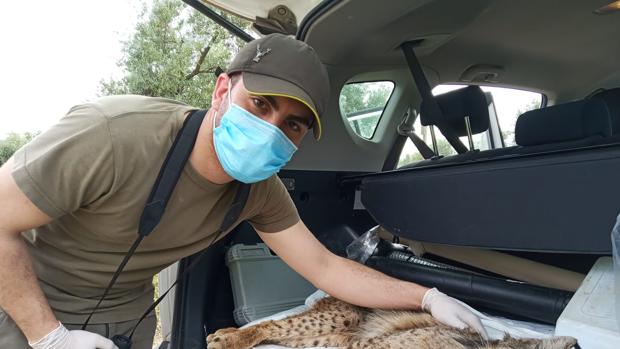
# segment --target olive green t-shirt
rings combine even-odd
[[[197,109],[169,99],[135,96],[112,96],[74,107],[53,127],[37,137],[14,155],[13,177],[19,187],[35,205],[54,220],[50,223],[24,233],[40,284],[59,320],[69,323],[81,323],[99,299],[117,267],[135,239],[140,216],[167,153],[188,112]],[[232,201],[239,183],[219,185],[204,179],[188,162],[176,186],[160,223],[150,235],[146,237],[130,260],[92,322],[124,321],[137,318],[152,302],[152,276],[173,262],[208,247]],[[279,232],[299,222],[298,212],[282,182],[274,175],[266,180],[252,185],[247,203],[237,223],[245,219],[256,229],[266,232]]]

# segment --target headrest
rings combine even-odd
[[[611,123],[609,113],[605,103],[598,99],[582,100],[529,111],[519,116],[515,128],[515,139],[517,144],[521,146],[530,146],[563,142],[579,140],[595,136],[606,137],[611,136]]]
[[[605,90],[598,93],[591,97],[591,99],[601,99],[606,104],[609,111],[611,117],[612,129],[612,134],[616,135],[620,134],[620,88],[615,88],[613,89]]]
[[[469,86],[453,91],[435,96],[437,102],[449,127],[460,137],[467,135],[467,130],[465,124],[465,116],[469,116],[472,134],[477,134],[486,131],[489,127],[489,115],[487,99],[479,86]],[[431,119],[433,115],[426,115],[421,120],[424,125],[438,125],[441,121]],[[424,107],[420,110],[426,110]]]

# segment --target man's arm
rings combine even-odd
[[[428,288],[412,283],[393,278],[358,263],[333,254],[322,245],[307,228],[301,220],[293,226],[281,232],[275,233],[258,233],[265,243],[292,268],[318,288],[337,298],[356,305],[370,308],[393,309],[420,309],[422,299]]]
[[[50,221],[49,217],[41,211],[20,191],[11,175],[13,164],[12,157],[0,168],[0,199],[2,203],[0,207],[0,267],[0,277],[3,285],[0,289],[0,306],[18,325],[29,341],[35,341],[58,327],[58,321],[52,311],[40,287],[32,268],[32,264],[23,239],[19,233],[44,224]]]
[[[459,328],[471,327],[486,337],[485,331],[478,317],[452,298],[434,289],[429,289],[417,284],[393,278],[353,261],[335,255],[326,249],[307,228],[301,220],[298,223],[289,228],[277,233],[269,233],[259,232],[260,236],[266,244],[292,268],[318,288],[337,298],[355,305],[371,308],[394,309],[423,309],[429,311],[434,318],[445,324]]]

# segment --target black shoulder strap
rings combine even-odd
[[[151,233],[160,221],[163,215],[168,202],[195,144],[199,129],[206,114],[207,110],[196,110],[187,117],[182,128],[178,133],[164,161],[140,218],[138,236],[115,272],[103,294],[83,325],[82,330],[86,328],[91,318],[107,295],[113,285],[142,240]],[[210,245],[217,239],[222,232],[228,230],[238,219],[244,207],[249,195],[251,184],[239,183],[239,187],[232,203],[224,218],[222,223]]]
[[[206,114],[206,110],[197,110],[187,117],[182,128],[177,135],[165,159],[148,199],[145,207],[140,218],[138,233],[142,236],[147,236],[157,225],[160,221],[169,199],[195,144],[196,139],[202,122]]]

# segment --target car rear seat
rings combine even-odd
[[[484,93],[479,86],[470,86],[436,96],[435,98],[446,122],[446,127],[448,127],[459,137],[467,136],[468,134],[465,122],[465,116],[469,117],[471,131],[473,135],[485,132],[489,129],[489,103]],[[465,161],[475,157],[477,152],[466,152],[466,153],[438,158],[424,160],[402,167],[406,168],[437,164],[455,161]],[[437,126],[434,122],[425,126]]]
[[[519,116],[515,126],[515,140],[518,146],[513,153],[518,154],[529,154],[564,149],[568,149],[597,144],[612,135],[611,119],[608,108],[602,100],[581,100],[529,111]]]
[[[565,150],[606,143],[620,140],[620,103],[614,99],[615,94],[610,94],[604,96],[556,105],[540,109],[531,110],[518,117],[515,128],[515,139],[517,146],[481,151],[476,151],[430,160],[425,160],[402,167],[407,168],[422,167],[432,165],[450,164],[485,159],[490,159]],[[612,123],[609,105],[617,102],[618,107],[616,113],[617,137],[612,137]],[[480,112],[470,115],[474,116],[473,120],[482,124],[479,119],[484,117],[488,118],[488,108],[485,114]],[[480,110],[482,101],[476,100],[477,105],[470,110]],[[465,105],[473,105],[473,100],[459,101]],[[461,109],[461,120],[468,111],[468,109]],[[478,128],[474,134],[487,131],[483,128]],[[464,99],[471,97],[463,94],[458,97]],[[450,119],[457,120],[457,116],[453,114]],[[620,89],[609,92],[614,92],[620,95]],[[488,107],[485,99],[484,105]],[[442,106],[441,100],[437,100]]]
[[[614,140],[620,137],[620,88],[615,88],[613,89],[605,90],[598,93],[589,98],[592,100],[600,100],[605,103],[609,111],[611,119],[612,131],[613,136]]]

